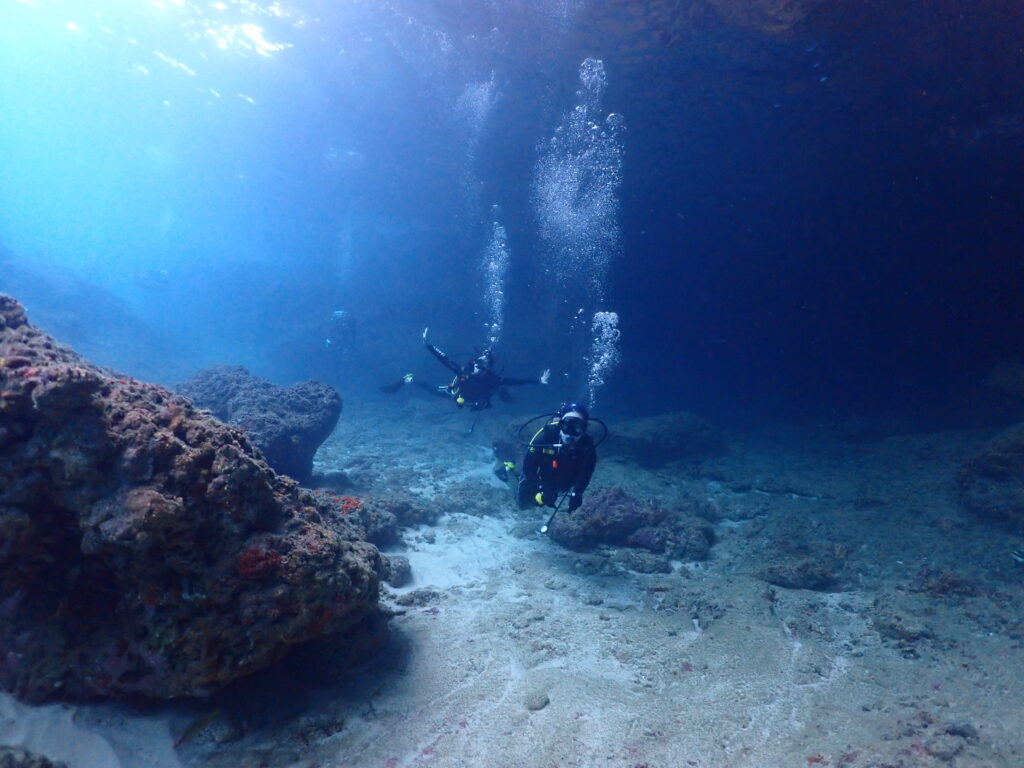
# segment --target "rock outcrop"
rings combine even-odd
[[[771,585],[792,589],[801,589],[825,591],[836,584],[837,579],[834,567],[830,558],[819,556],[782,556],[771,560],[758,576]]]
[[[319,489],[312,492],[321,504],[326,504],[334,513],[347,517],[348,521],[359,531],[362,538],[379,546],[398,544],[402,541],[401,528],[435,523],[441,514],[441,508],[435,504],[421,500],[405,494],[394,494],[386,496],[362,496],[342,495],[329,491]]]
[[[67,768],[65,763],[52,761],[22,748],[9,746],[0,746],[0,768]]]
[[[676,461],[698,461],[723,455],[728,451],[724,439],[718,430],[700,417],[686,412],[673,412],[656,416],[627,420],[613,425],[609,437],[600,447],[602,456],[626,458],[644,467],[652,468]]]
[[[203,370],[178,387],[178,392],[192,400],[198,407],[210,410],[218,419],[245,431],[251,442],[262,451],[271,467],[279,473],[289,475],[302,482],[307,482],[312,474],[314,453],[336,426],[342,410],[342,398],[333,388],[312,380],[284,388],[250,374],[245,368],[238,366],[214,366]]]
[[[632,547],[683,560],[702,560],[707,558],[714,540],[713,529],[707,522],[681,510],[671,511],[653,502],[639,500],[616,486],[588,493],[582,506],[572,514],[562,509],[556,516],[549,530],[550,537],[572,550],[585,551],[604,544]]]
[[[966,462],[959,472],[958,479],[961,503],[964,509],[980,519],[996,522],[1020,533],[1024,533],[1024,424],[1019,424],[1005,431],[991,440],[979,454]]]
[[[331,633],[351,632],[356,643],[359,625],[376,619],[381,555],[348,520],[286,477],[275,475],[244,433],[196,410],[185,397],[93,365],[29,324],[22,306],[0,294],[0,686],[31,702],[62,698],[202,696],[273,662],[297,644]]]

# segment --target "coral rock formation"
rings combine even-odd
[[[237,366],[214,366],[203,370],[178,387],[178,392],[192,400],[198,407],[208,409],[220,420],[244,430],[252,443],[262,451],[274,471],[292,476],[301,482],[307,482],[312,475],[313,457],[317,449],[336,427],[342,408],[341,397],[332,387],[310,380],[284,389],[250,374],[245,368]]]
[[[29,324],[21,306],[9,296],[0,299],[0,686],[28,700],[114,696],[169,697],[206,694],[275,661],[295,645],[328,633],[351,629],[376,615],[381,563],[377,549],[359,538],[358,529],[287,478],[274,474],[244,433],[195,410],[189,401],[166,390],[96,367]]]
[[[961,503],[965,510],[980,518],[1003,524],[1020,533],[1024,533],[1024,424],[1019,424],[1005,431],[990,441],[980,454],[969,460],[961,469],[958,477]]]
[[[549,533],[552,538],[570,549],[587,550],[601,544],[623,545],[648,550],[684,560],[701,560],[707,558],[714,539],[712,527],[706,522],[681,511],[672,512],[652,502],[639,500],[616,486],[589,493],[582,508],[573,513],[563,512],[556,516]]]
[[[656,416],[629,420],[616,424],[608,439],[601,449],[603,456],[621,456],[645,467],[657,467],[673,461],[690,460],[696,461],[723,455],[726,451],[726,445],[719,431],[698,416],[684,412],[674,412]]]
[[[0,768],[68,768],[64,762],[55,762],[18,747],[0,746]]]

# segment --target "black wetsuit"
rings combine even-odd
[[[531,440],[524,459],[518,486],[517,501],[521,509],[542,505],[555,507],[558,495],[571,491],[581,497],[588,485],[596,466],[597,458],[594,441],[587,433],[579,437],[572,446],[562,446],[558,421],[552,421],[539,430]],[[542,494],[542,503],[536,500],[537,493]]]
[[[458,403],[459,407],[467,405],[473,410],[480,410],[492,407],[491,398],[504,386],[515,386],[540,383],[540,379],[526,379],[502,377],[488,367],[473,368],[472,362],[468,367],[460,366],[449,358],[446,354],[434,345],[427,343],[426,347],[434,356],[454,373],[455,377],[450,384],[439,387],[439,391],[448,395]]]

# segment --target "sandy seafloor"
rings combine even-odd
[[[507,411],[487,412],[472,437],[464,434],[471,418],[441,402],[401,398],[388,407],[348,404],[338,429],[316,457],[319,471],[346,470],[370,494],[405,488],[453,506],[437,525],[405,530],[406,545],[384,550],[409,557],[415,580],[403,589],[385,588],[384,602],[396,610],[387,648],[356,672],[340,675],[326,655],[297,674],[294,668],[263,674],[229,697],[136,709],[124,705],[27,707],[0,697],[0,743],[24,745],[74,768],[282,767],[557,766],[760,768],[807,766],[979,766],[1024,767],[1024,568],[1009,556],[1022,542],[991,526],[963,517],[957,507],[956,471],[989,435],[969,432],[896,435],[858,433],[834,427],[783,427],[727,436],[731,450],[726,457],[646,471],[626,462],[602,458],[591,489],[614,484],[670,507],[680,497],[707,499],[714,511],[717,541],[705,562],[676,563],[673,574],[635,574],[607,553],[574,554],[534,531],[547,515],[514,510],[508,490],[492,475],[489,431],[511,420]],[[834,592],[769,586],[758,574],[776,558],[793,551],[825,552],[842,566]]]

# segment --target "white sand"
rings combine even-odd
[[[152,768],[181,768],[182,764],[174,752],[166,717],[148,717],[128,713],[115,706],[78,707],[67,705],[28,706],[20,703],[7,694],[0,694],[0,744],[19,746],[54,760],[64,761],[70,768],[120,768],[148,766]]]
[[[1017,768],[1024,763],[1024,656],[1021,652],[1024,573],[1007,556],[1014,543],[996,531],[957,515],[954,470],[979,439],[973,436],[918,436],[851,448],[809,435],[783,451],[770,440],[740,444],[716,468],[727,482],[665,470],[648,474],[608,461],[599,466],[596,483],[621,482],[639,493],[667,498],[682,491],[707,494],[726,515],[710,560],[670,575],[647,576],[619,570],[587,576],[595,558],[581,557],[532,532],[545,515],[522,517],[508,506],[489,518],[450,513],[438,525],[406,532],[414,582],[386,598],[425,596],[392,620],[395,658],[364,670],[339,688],[316,692],[303,713],[274,713],[274,692],[265,703],[273,726],[253,729],[240,740],[219,744],[212,728],[179,750],[183,765],[219,768],[478,766],[528,768],[609,766],[760,768],[825,765],[864,768],[875,765]],[[79,767],[176,767],[171,744],[187,722],[180,713],[131,718],[111,708],[23,707],[3,699],[3,737]],[[847,572],[839,592],[770,589],[757,575],[771,543],[793,535],[844,552]],[[441,463],[423,451],[441,438],[427,430],[415,449],[390,447],[393,468],[426,463],[421,476],[445,477],[446,471],[492,483],[480,445],[457,443]],[[953,572],[979,587],[967,597],[928,593],[914,586],[938,571]],[[729,489],[730,481],[797,486],[808,494]],[[917,638],[902,648],[889,629],[894,624]],[[858,509],[854,500],[877,496],[885,505]],[[334,454],[343,462],[360,450],[354,446]],[[340,723],[330,733],[316,728],[325,721]]]

